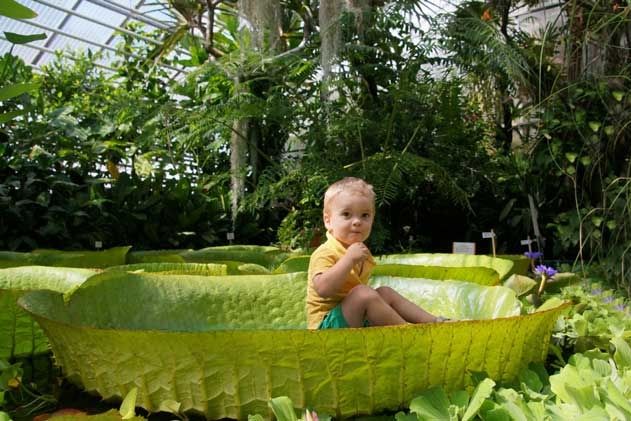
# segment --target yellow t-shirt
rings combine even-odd
[[[372,256],[365,260],[362,266],[356,264],[349,274],[343,287],[335,296],[325,298],[318,295],[312,284],[312,280],[316,275],[325,271],[336,263],[346,252],[346,248],[337,240],[332,235],[326,232],[327,241],[316,249],[311,256],[309,264],[308,275],[308,287],[306,304],[308,329],[317,329],[328,312],[341,302],[351,289],[360,284],[366,284],[374,266],[375,262]]]

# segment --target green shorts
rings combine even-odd
[[[328,312],[320,324],[318,329],[327,329],[346,328],[350,327],[345,318],[344,317],[341,304],[339,304]],[[363,326],[366,327],[370,326],[368,320],[364,320]]]

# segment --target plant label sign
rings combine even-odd
[[[453,242],[452,245],[452,253],[455,254],[469,254],[474,255],[476,250],[476,243],[472,242]]]
[[[482,238],[484,239],[493,238],[495,237],[495,233],[491,231],[492,232],[483,232],[482,234]]]

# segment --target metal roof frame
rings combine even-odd
[[[63,51],[82,48],[98,52],[107,50],[121,54],[111,43],[120,38],[121,33],[151,45],[159,45],[160,42],[141,34],[140,35],[123,27],[133,20],[154,28],[167,31],[177,25],[176,17],[168,13],[166,6],[156,10],[159,3],[140,0],[18,0],[24,5],[36,11],[38,15],[35,19],[15,20],[0,16],[0,25],[5,31],[23,34],[37,33],[32,28],[42,30],[49,36],[44,40],[14,46],[4,36],[0,36],[0,55],[11,50],[28,64],[38,69],[54,57],[56,51],[61,50],[63,56],[72,59],[73,55]],[[188,73],[188,69],[164,63],[156,64],[168,70],[172,78]],[[109,70],[114,70],[109,64],[111,58],[106,56],[101,63],[95,63],[98,67]],[[189,56],[188,52],[177,48],[176,53]],[[144,58],[134,54],[129,53],[124,55],[136,58]]]

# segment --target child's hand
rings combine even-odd
[[[357,242],[350,245],[347,250],[346,254],[352,261],[354,265],[361,264],[369,257],[370,253],[368,248],[365,244],[361,242]]]

